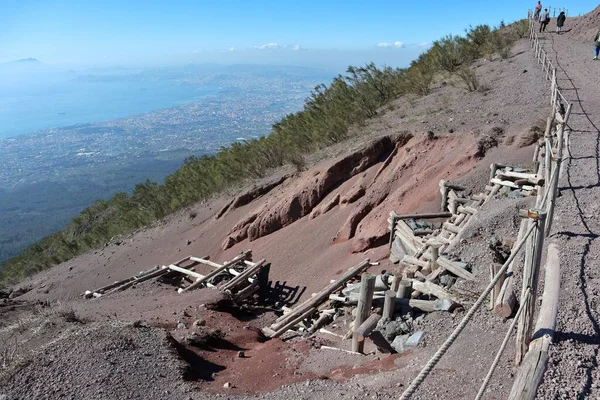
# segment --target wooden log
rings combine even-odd
[[[424,294],[429,294],[441,299],[449,299],[457,303],[460,303],[460,299],[455,295],[438,285],[434,283],[429,281],[421,282],[417,280],[412,280],[412,288]]]
[[[370,335],[372,331],[376,328],[377,324],[382,317],[380,314],[373,313],[357,328],[355,328],[354,332],[364,339]]]
[[[441,204],[440,209],[443,213],[449,209],[447,208],[448,194],[449,188],[445,186],[445,182],[444,180],[440,180],[439,184],[440,188],[441,198]]]
[[[410,255],[414,255],[419,249],[422,245],[422,240],[414,235],[413,231],[408,224],[402,220],[398,220],[396,226],[396,236],[400,238],[405,247],[410,251]]]
[[[231,266],[244,259],[249,255],[250,251],[249,250],[237,256],[233,259],[229,261],[217,268],[207,275],[186,288],[181,290],[179,293],[183,293],[196,288],[219,274]]]
[[[376,276],[369,273],[364,273],[361,278],[361,284],[356,312],[356,316],[354,322],[354,327],[360,326],[368,317],[371,310],[375,285]],[[364,349],[364,340],[357,334],[353,332],[352,351],[363,353]]]
[[[395,351],[391,346],[390,344],[379,331],[374,331],[370,333],[369,338],[375,345],[376,346],[378,351],[385,354],[390,354],[395,352]]]
[[[450,182],[445,180],[441,180],[440,183],[444,182],[443,183],[443,186],[449,189],[456,191],[465,191],[466,189],[467,188]]]
[[[460,228],[452,223],[446,222],[443,224],[443,228],[452,233],[457,234],[460,232]]]
[[[455,305],[453,301],[449,299],[427,300],[405,299],[396,299],[396,304],[403,306],[408,306],[412,308],[420,310],[424,312],[449,311],[453,309]]]
[[[497,282],[497,283],[494,287],[494,289],[490,292],[489,297],[490,295],[489,302],[489,310],[493,310],[495,306],[496,300],[500,292],[502,285],[504,281],[505,275]],[[492,281],[498,273],[501,267],[500,265],[493,263],[489,265],[490,275],[490,280]]]
[[[218,268],[222,267],[222,264],[219,264],[211,261],[205,258],[191,257],[190,256],[190,260],[207,265],[212,266],[210,267]]]
[[[477,213],[477,209],[473,207],[467,206],[460,206],[457,211],[460,213],[470,214],[472,215],[476,213]]]
[[[386,318],[393,318],[395,308],[395,304],[396,292],[397,291],[389,290],[385,292],[385,298],[383,312],[383,317]]]
[[[266,261],[265,259],[261,259],[261,260],[257,262],[254,266],[248,268],[239,275],[234,278],[226,283],[226,284],[222,286],[222,290],[227,290],[231,291],[242,284],[247,282],[250,277],[258,273],[263,266]]]
[[[517,189],[521,189],[522,187],[516,184],[512,181],[508,180],[502,180],[498,178],[495,178],[490,181],[495,184],[512,188]]]
[[[495,163],[491,163],[490,166],[490,177],[489,179],[490,181],[496,177],[496,172],[498,168],[497,164]]]
[[[413,234],[416,236],[424,236],[433,234],[436,231],[432,229],[428,229],[422,228],[424,229],[417,229],[413,230]]]
[[[444,257],[440,256],[436,261],[437,265],[452,273],[457,276],[467,280],[475,280],[475,276],[470,272],[462,268]]]
[[[192,271],[184,268],[179,267],[175,265],[172,264],[165,267],[169,269],[169,270],[181,273],[195,278],[200,279],[204,277],[204,275]]]
[[[410,264],[423,268],[429,266],[429,263],[426,261],[418,259],[415,257],[407,255],[404,255],[402,259],[403,264],[404,263]]]
[[[432,213],[410,214],[397,214],[393,217],[399,220],[408,219],[412,219],[416,220],[427,219],[450,218],[453,214],[449,212],[441,212],[439,213]]]
[[[554,171],[552,174],[552,180],[548,188],[548,198],[546,202],[547,208],[548,218],[546,219],[545,234],[550,235],[552,224],[556,199],[558,192],[558,184],[559,178],[562,159],[557,157],[554,164]],[[561,140],[562,138],[562,129],[558,131],[561,133]]]
[[[328,324],[333,318],[333,314],[332,313],[323,311],[324,312],[321,312],[318,319],[314,322],[312,326],[309,327],[308,332],[313,333],[314,333],[319,330],[324,326]]]
[[[392,278],[391,289],[392,290],[396,292],[397,292],[399,286],[402,279],[401,275],[397,274],[394,274]]]
[[[560,266],[558,249],[555,244],[551,244],[548,248],[543,299],[533,338],[521,367],[517,372],[508,400],[532,400],[536,398],[537,390],[542,380],[547,365],[549,348],[552,342],[555,331],[560,291]]]
[[[250,297],[256,293],[260,288],[258,282],[253,282],[253,283],[241,290],[236,294],[233,297],[234,301],[239,302],[240,302]]]
[[[408,280],[404,280],[400,282],[397,292],[396,297],[398,298],[402,298],[406,299],[410,298],[410,296],[412,292],[412,287],[413,281]]]
[[[299,315],[294,318],[289,320],[284,324],[270,336],[272,338],[276,338],[282,335],[286,332],[291,328],[295,326],[303,320],[309,317],[318,311],[314,308],[309,308]]]
[[[329,300],[342,302],[346,302],[347,301],[347,297],[333,294],[329,295]]]
[[[309,308],[315,307],[324,301],[334,292],[355,276],[370,266],[369,259],[366,259],[356,266],[351,268],[340,278],[333,283],[330,284],[315,296],[307,300],[295,308],[291,313],[282,316],[277,319],[275,324],[271,327],[275,329],[283,324],[288,320],[302,313]]]
[[[116,287],[111,290],[102,294],[105,296],[117,292],[127,289],[135,284],[143,282],[164,275],[170,271],[165,267],[161,267],[161,269],[149,274],[143,276],[143,277],[129,281],[123,285]]]
[[[515,261],[514,259],[509,265],[506,273],[507,277],[504,282],[497,297],[494,309],[494,313],[504,318],[508,318],[513,314],[514,308],[517,302],[514,290],[514,276],[512,272],[514,268]],[[519,231],[517,237],[517,239],[513,245],[511,250],[511,254],[515,253],[517,244],[520,242],[528,227],[528,219],[523,219],[521,222]]]
[[[520,316],[517,332],[516,354],[515,363],[520,364],[531,340],[531,335],[533,328],[533,319],[537,302],[537,290],[539,278],[539,274],[543,248],[545,226],[546,212],[542,210],[529,210],[528,212],[532,217],[536,224],[535,234],[528,237],[528,246],[532,255],[531,260],[525,264],[523,272],[523,286],[521,299],[523,298],[528,288],[531,292],[526,301],[522,302],[522,306],[526,308]]]
[[[530,183],[534,185],[543,185],[545,180],[544,178],[536,174],[530,173],[525,173],[510,171],[503,171],[499,172],[498,176],[501,177],[514,178],[519,179],[523,179]]]
[[[330,346],[321,346],[320,349],[324,349],[329,350],[339,351],[351,354],[358,355],[362,356],[363,354],[352,351],[339,348]]]

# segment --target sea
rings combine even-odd
[[[208,95],[218,92],[219,89],[205,86],[200,87],[166,80],[146,81],[89,81],[74,79],[55,79],[13,82],[2,81],[0,76],[0,138],[12,137],[54,127],[62,127],[82,123],[90,123],[110,120],[181,105],[186,103],[199,101]]]

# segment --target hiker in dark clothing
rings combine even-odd
[[[562,11],[557,18],[557,34],[560,34],[564,25],[565,19],[566,21],[566,16],[564,11]]]
[[[594,52],[594,56],[593,60],[598,60],[598,58],[600,51],[600,29],[596,34],[594,38],[594,47],[595,45]]]
[[[544,9],[544,12],[541,14],[540,19],[540,27],[539,32],[541,32],[545,31],[546,27],[550,21],[550,17],[549,13],[547,9]]]

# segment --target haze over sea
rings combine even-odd
[[[199,101],[209,94],[216,93],[219,89],[208,86],[201,87],[170,81],[131,81],[127,80],[109,81],[87,81],[66,75],[48,81],[39,79],[26,85],[9,82],[0,82],[0,138],[11,137],[49,128],[104,121],[181,105],[186,103]]]

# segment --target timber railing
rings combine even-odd
[[[557,69],[545,50],[539,36],[535,31],[535,23],[529,13],[529,37],[535,56],[551,86],[550,96],[551,112],[547,120],[544,137],[539,139],[534,150],[532,173],[513,172],[511,167],[502,170],[498,164],[491,164],[490,184],[494,189],[489,192],[496,194],[501,186],[515,187],[517,183],[501,179],[508,177],[519,178],[536,187],[532,193],[537,193],[535,208],[518,211],[522,221],[518,237],[506,262],[499,269],[494,267],[490,282],[454,330],[403,393],[400,399],[410,399],[489,296],[492,310],[497,314],[506,318],[515,316],[503,340],[475,398],[480,399],[484,397],[488,385],[516,326],[517,330],[515,363],[520,366],[508,399],[534,399],[546,368],[549,347],[554,333],[560,285],[559,260],[557,247],[553,243],[549,246],[545,267],[545,281],[542,305],[539,309],[537,323],[534,330],[534,316],[536,310],[538,287],[545,237],[550,234],[556,201],[563,151],[569,132],[567,125],[572,105],[561,92],[557,79]],[[513,264],[524,247],[524,259],[519,307],[515,311]]]

